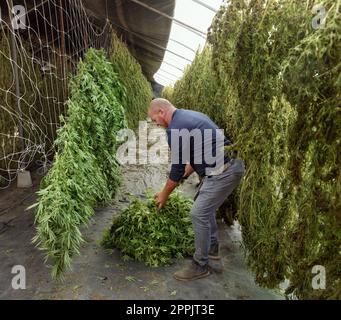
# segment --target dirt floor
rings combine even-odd
[[[215,271],[209,277],[190,282],[180,282],[174,279],[172,273],[190,261],[189,259],[180,260],[170,267],[156,268],[150,268],[139,262],[122,262],[119,251],[108,254],[99,244],[103,230],[111,226],[112,217],[129,204],[129,193],[143,197],[146,187],[151,187],[154,191],[158,191],[166,180],[168,166],[136,166],[123,167],[124,182],[112,205],[105,208],[96,209],[96,214],[88,227],[83,229],[83,234],[87,242],[83,247],[80,255],[73,260],[72,270],[66,272],[64,282],[58,282],[51,280],[50,269],[43,261],[43,254],[32,245],[31,240],[34,234],[34,215],[32,210],[25,211],[26,207],[35,202],[40,175],[33,174],[34,187],[27,189],[17,189],[15,185],[0,192],[0,299],[152,299],[273,299],[284,299],[279,291],[267,290],[256,285],[253,277],[245,264],[241,241],[240,225],[236,224],[230,228],[219,222],[222,261],[213,263],[212,267]],[[23,265],[26,270],[26,290],[13,290],[11,283],[14,276],[11,272],[13,265]],[[193,197],[196,191],[197,177],[193,176],[180,187],[187,196]]]

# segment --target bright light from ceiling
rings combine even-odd
[[[206,40],[202,37],[173,22],[172,24],[169,41],[167,47],[168,51],[165,54],[163,62],[154,77],[157,82],[164,86],[173,84],[182,76],[184,68],[194,59],[195,53],[200,46],[201,50],[204,47]],[[174,18],[206,33],[210,25],[215,14],[213,11],[192,0],[177,0],[174,14]],[[223,4],[223,0],[202,0],[203,3],[216,10]],[[178,43],[179,42],[185,45],[185,46]],[[177,54],[177,55],[170,52],[171,51]]]

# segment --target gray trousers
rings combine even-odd
[[[209,177],[205,176],[197,197],[191,210],[191,214],[194,232],[195,234],[195,252],[193,259],[202,266],[208,265],[208,254],[210,246],[218,243],[218,230],[215,216],[216,214],[216,210],[222,205],[225,200],[233,191],[237,187],[243,176],[245,171],[244,162],[240,159],[233,159],[231,162],[231,166],[224,172],[218,175]]]

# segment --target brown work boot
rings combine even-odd
[[[222,258],[219,255],[219,245],[218,243],[213,245],[210,248],[208,255],[209,258],[213,260],[219,260]]]
[[[192,259],[192,263],[187,267],[174,273],[174,278],[181,281],[188,281],[206,277],[210,275],[209,268],[208,270],[208,265],[204,266],[200,266],[198,263],[193,260]]]

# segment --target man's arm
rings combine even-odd
[[[188,177],[194,171],[192,167],[188,164],[182,163],[182,141],[180,141],[179,149],[172,152],[178,152],[178,157],[179,161],[175,164],[173,163],[171,167],[171,171],[170,172],[169,177],[162,191],[155,195],[155,200],[159,211],[165,205],[167,201],[169,196],[176,187],[180,184],[181,180]],[[167,131],[168,141],[169,146],[171,146],[171,136],[170,131]]]

